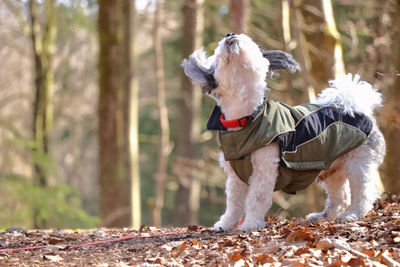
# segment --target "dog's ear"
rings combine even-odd
[[[214,77],[215,70],[214,63],[214,57],[207,57],[202,47],[194,52],[190,55],[188,59],[184,59],[181,65],[184,69],[185,74],[190,78],[193,83],[201,86],[203,92],[209,92],[219,86]]]
[[[277,70],[287,70],[292,73],[296,72],[301,70],[299,63],[295,60],[291,54],[284,52],[280,50],[265,50],[261,49],[263,56],[269,60],[270,64],[269,69],[270,67],[270,71]]]

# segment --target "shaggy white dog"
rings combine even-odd
[[[324,89],[315,101],[318,105],[339,107],[347,114],[353,116],[358,113],[363,114],[369,118],[372,123],[372,129],[365,142],[356,148],[336,159],[327,170],[322,170],[319,176],[321,183],[327,194],[327,198],[325,208],[322,212],[309,214],[306,218],[313,222],[324,220],[332,220],[336,219],[341,222],[356,220],[366,215],[372,209],[374,201],[380,196],[374,184],[378,174],[377,169],[382,162],[385,152],[385,141],[376,124],[373,114],[374,109],[381,105],[381,95],[366,82],[360,81],[358,74],[354,78],[349,74],[330,82],[330,88]],[[275,69],[287,69],[292,72],[298,69],[297,62],[289,55],[280,51],[263,51],[245,34],[236,35],[232,33],[227,35],[218,45],[213,56],[207,57],[202,49],[197,50],[186,60],[182,64],[186,74],[195,84],[199,84],[202,88],[204,93],[215,99],[226,120],[232,120],[248,116],[256,112],[266,99],[266,78],[268,73]],[[227,200],[225,212],[214,226],[215,230],[232,230],[244,219],[239,229],[243,231],[266,226],[265,215],[271,206],[273,193],[279,172],[281,158],[279,144],[275,141],[256,150],[251,153],[252,173],[247,184],[240,179],[222,153],[220,155],[220,164],[227,174],[226,190]],[[242,129],[238,127],[226,131],[234,131]]]

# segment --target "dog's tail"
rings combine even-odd
[[[352,115],[355,113],[362,113],[368,116],[373,117],[374,110],[380,107],[382,103],[382,95],[368,83],[364,81],[360,81],[360,76],[356,75],[352,76],[352,74],[346,74],[334,80],[329,81],[329,88],[324,89],[318,96],[314,103],[320,105],[332,105],[343,108],[345,113]]]

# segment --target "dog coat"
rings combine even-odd
[[[326,170],[339,157],[362,144],[367,138],[372,129],[373,123],[367,116],[357,113],[353,116],[344,113],[342,108],[331,106],[320,106],[313,104],[305,104],[292,107],[283,103],[270,100],[266,100],[256,113],[246,119],[243,126],[240,122],[243,118],[239,119],[239,125],[244,127],[237,131],[227,131],[220,121],[223,117],[219,107],[215,106],[207,125],[208,130],[218,130],[217,139],[221,150],[224,154],[225,160],[229,161],[234,171],[243,182],[247,183],[253,171],[251,160],[251,153],[256,150],[275,141],[279,143],[280,157],[279,175],[273,191],[282,190],[287,193],[294,193],[307,187],[315,180],[321,170]]]

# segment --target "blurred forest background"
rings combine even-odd
[[[264,49],[280,49],[292,53],[302,66],[302,72],[291,75],[283,72],[269,80],[270,98],[292,104],[310,101],[336,75],[346,72],[357,73],[383,92],[386,102],[378,115],[378,121],[387,141],[387,157],[380,173],[385,191],[400,192],[400,0],[395,0],[168,0],[0,0],[0,227],[19,226],[30,228],[68,227],[77,228],[139,226],[143,224],[158,225],[213,224],[225,209],[224,187],[225,177],[217,162],[218,150],[213,134],[204,129],[213,105],[211,100],[202,96],[199,88],[194,88],[183,74],[179,63],[201,45],[210,55],[227,32],[246,33]],[[324,193],[315,185],[293,197],[276,191],[271,215],[299,216],[324,207]]]

